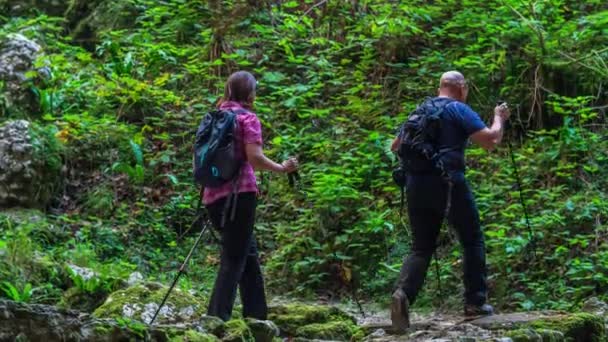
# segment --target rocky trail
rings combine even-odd
[[[328,305],[295,303],[271,305],[269,321],[260,321],[238,318],[225,322],[202,314],[204,305],[196,304],[198,299],[185,292],[178,291],[161,311],[157,324],[151,328],[142,322],[150,320],[150,315],[157,307],[157,298],[167,288],[159,284],[151,283],[140,284],[113,293],[94,313],[86,313],[43,305],[32,305],[3,300],[0,304],[0,341],[262,341],[375,341],[379,342],[398,341],[470,342],[483,341],[508,342],[547,341],[600,342],[607,341],[606,328],[608,317],[608,305],[596,299],[589,300],[581,313],[568,313],[552,311],[502,314],[465,322],[459,316],[446,314],[413,315],[411,328],[405,335],[396,335],[390,327],[390,321],[385,311],[370,312],[366,317],[356,317],[337,307]]]

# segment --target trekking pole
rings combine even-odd
[[[534,258],[536,255],[535,237],[529,220],[528,210],[525,202],[522,190],[521,180],[518,169],[513,150],[512,145],[510,140],[507,140],[508,147],[515,177],[518,190],[520,203],[522,207],[524,214],[525,221],[527,226],[529,235],[530,243]]]
[[[189,262],[194,252],[202,239],[203,236],[209,226],[208,224],[204,224],[198,237],[190,251],[187,256],[184,262],[180,267],[178,273],[174,279],[172,284],[167,292],[164,297],[161,303],[157,309],[152,319],[148,324],[150,326],[152,325],[160,311],[165,304],[171,292],[176,285],[179,279],[182,274],[186,270],[188,262]]]
[[[522,188],[522,184],[514,154],[512,144],[510,139],[507,139],[507,144],[514,173],[519,195],[519,200],[523,211],[526,224],[528,231],[532,253],[533,258],[536,257],[536,251],[535,238],[530,222],[527,207],[524,198]],[[497,105],[501,105],[506,104],[506,101],[498,100]],[[506,124],[507,128],[512,128],[509,121]],[[530,255],[527,252],[526,255]]]
[[[442,287],[441,285],[440,270],[439,259],[437,253],[437,251],[434,252],[435,266],[437,283],[438,293],[439,294],[440,308],[444,304]]]
[[[366,318],[366,314],[363,308],[361,303],[358,298],[355,287],[354,287],[352,279],[351,278],[350,284],[351,294],[354,300],[357,305],[360,312],[363,318]]]
[[[297,185],[295,184],[300,185],[300,181],[301,179],[299,173],[296,171],[292,172],[287,174],[290,187],[294,188]]]
[[[435,249],[433,256],[435,260],[435,267],[437,284],[437,288],[439,299],[439,303],[440,309],[444,304],[444,299],[441,282],[441,276],[439,260],[438,254],[439,244],[438,244]],[[448,189],[446,199],[446,204],[444,212],[444,217],[442,223],[442,227],[443,229],[444,223],[449,233],[449,218],[448,218],[451,208],[451,204],[453,184],[451,180],[448,180]],[[441,229],[436,240],[440,241]]]

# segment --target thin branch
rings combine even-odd
[[[593,50],[588,54],[582,57],[575,59],[574,58],[570,56],[571,60],[571,63],[579,62],[585,59],[587,59],[595,55],[598,57],[603,61],[602,57],[598,54],[608,51],[608,47],[607,47],[600,50]]]
[[[545,32],[543,28],[532,24],[532,21],[528,18],[527,18],[520,12],[512,6],[509,4],[503,1],[503,4],[506,6],[519,16],[524,22],[526,24],[535,32],[538,34],[544,32]]]
[[[314,5],[304,12],[298,21],[298,25],[302,20],[302,19],[308,15],[311,11],[320,6],[321,6],[329,1],[330,0],[323,0]]]
[[[593,52],[598,58],[598,62],[600,62],[603,66],[604,68],[608,70],[608,66],[606,64],[604,60],[600,54],[601,52],[608,51],[608,48],[607,48],[597,51],[594,50]]]
[[[608,72],[586,64],[581,62],[573,57],[561,51],[559,51],[560,54],[565,57],[569,59],[574,63],[593,71],[596,72],[601,75],[608,75]]]
[[[588,107],[588,109],[595,110],[599,110],[608,109],[608,105],[602,105],[604,106]]]

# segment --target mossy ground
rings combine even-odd
[[[510,338],[515,342],[559,342],[565,341],[565,337],[563,333],[559,331],[554,330],[542,329],[536,330],[528,328],[519,329],[508,332],[506,336]]]
[[[357,326],[354,318],[341,310],[332,306],[297,304],[296,303],[278,306],[271,308],[269,318],[276,323],[282,334],[287,336],[316,339],[342,340],[361,339],[365,333]]]
[[[175,334],[169,334],[169,341],[172,342],[217,342],[221,340],[214,335],[205,333],[198,332],[194,330],[189,330]]]
[[[531,327],[536,330],[555,330],[563,333],[565,337],[565,341],[572,342],[604,342],[608,337],[606,334],[604,322],[602,318],[588,313],[576,313],[570,315],[532,322]]]
[[[333,322],[321,323],[317,323],[306,325],[297,329],[296,334],[297,336],[311,339],[315,339],[339,341],[347,341],[352,340],[353,336],[358,335],[360,329],[354,323],[347,321],[331,321]]]
[[[226,321],[226,329],[224,337],[223,336],[222,341],[229,342],[255,342],[255,339],[251,330],[246,322],[242,320],[237,320]]]
[[[606,341],[608,337],[606,334],[604,323],[602,317],[597,316],[587,313],[575,313],[573,314],[566,314],[540,319],[524,324],[517,324],[513,330],[504,331],[504,334],[509,337],[515,342],[531,342],[535,341],[550,342],[595,342]]]
[[[86,312],[91,312],[103,304],[108,295],[108,293],[102,289],[93,293],[89,293],[75,287],[73,287],[64,292],[59,306],[68,309],[72,309],[81,311]]]

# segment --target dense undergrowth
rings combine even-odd
[[[56,198],[38,220],[20,217],[24,214],[6,210],[0,217],[0,275],[3,295],[21,301],[67,304],[65,292],[71,287],[102,298],[136,269],[151,279],[170,282],[200,228],[189,229],[195,213],[197,192],[191,181],[190,158],[192,136],[203,113],[215,104],[228,74],[238,69],[252,70],[260,81],[256,109],[263,123],[266,150],[276,159],[298,154],[302,165],[302,184],[292,189],[284,178],[263,174],[257,229],[270,293],[293,291],[301,295],[350,296],[353,291],[369,300],[387,297],[409,243],[406,217],[399,216],[399,193],[390,176],[395,160],[387,147],[397,127],[421,98],[434,94],[438,77],[444,70],[459,69],[471,80],[470,104],[487,119],[497,99],[509,100],[514,113],[507,139],[512,141],[535,241],[533,249],[520,204],[513,169],[506,145],[489,154],[473,146],[468,150],[468,177],[476,196],[487,238],[491,299],[502,309],[575,308],[583,299],[593,295],[605,296],[608,286],[608,170],[606,117],[608,66],[608,10],[603,1],[414,1],[407,3],[379,1],[181,1],[121,0],[104,2],[95,11],[74,1],[63,18],[36,13],[20,16],[0,15],[0,39],[16,31],[40,43],[45,48],[36,65],[49,67],[53,76],[41,82],[33,72],[31,86],[40,100],[38,112],[24,112],[0,100],[0,120],[24,118],[34,121],[49,143],[43,146],[50,165],[65,165]],[[421,302],[424,307],[450,296],[456,306],[460,290],[461,256],[455,237],[443,232],[439,257],[443,296],[435,295],[435,276],[431,275]],[[218,256],[211,238],[195,257],[179,286],[207,295]],[[93,269],[97,275],[87,281],[72,272],[66,263]]]

